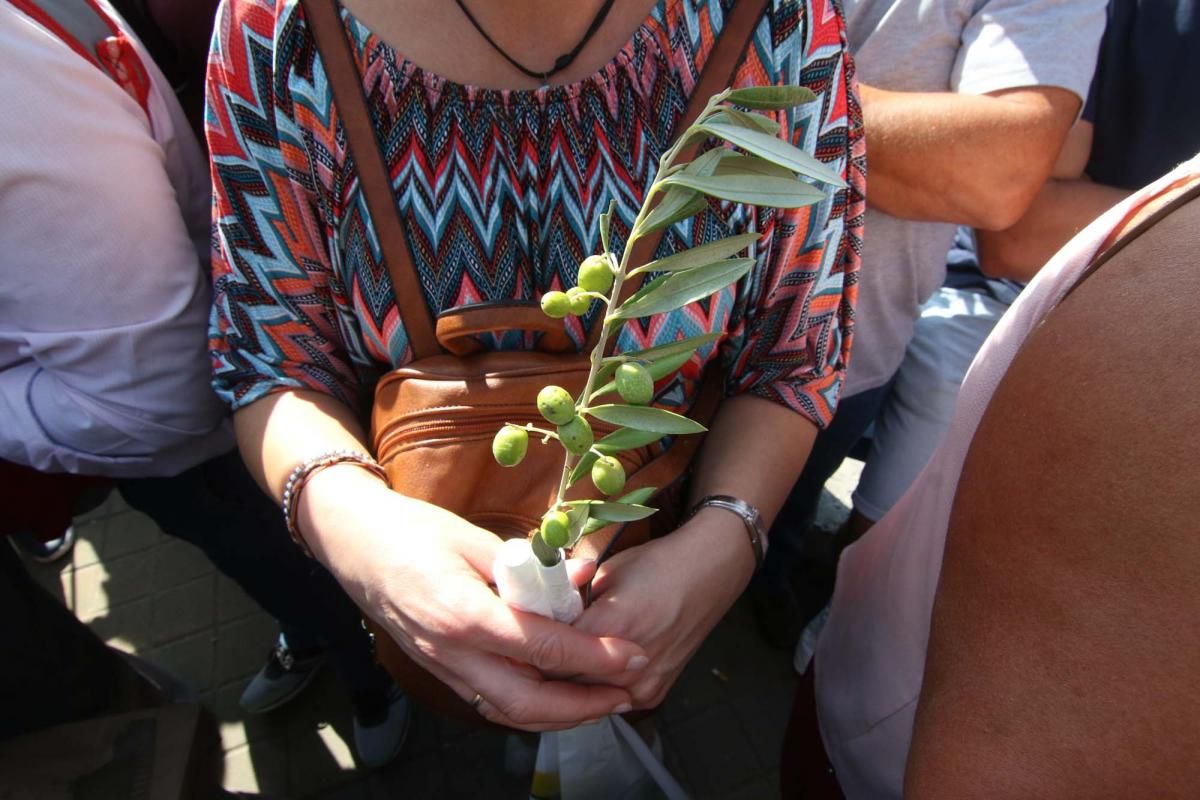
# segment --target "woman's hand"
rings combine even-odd
[[[613,636],[640,643],[651,661],[645,669],[616,676],[589,670],[579,680],[613,682],[630,690],[636,708],[652,708],[660,703],[692,655],[743,590],[754,568],[754,555],[741,519],[723,509],[707,508],[670,535],[617,554],[602,565],[592,587],[593,601],[574,627],[599,636]]]
[[[500,539],[441,508],[396,494],[364,470],[342,464],[316,474],[301,495],[299,525],[315,555],[326,564],[360,606],[379,622],[417,663],[443,681],[468,703],[478,693],[483,699],[477,708],[483,716],[501,725],[532,730],[563,728],[628,709],[633,699],[626,689],[606,685],[608,676],[620,676],[627,681],[647,662],[642,648],[622,639],[596,635],[508,607],[490,587],[492,564]],[[594,681],[587,685],[546,679],[542,673],[587,673]]]

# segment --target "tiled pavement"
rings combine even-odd
[[[225,787],[272,797],[362,800],[369,798],[528,798],[528,780],[509,777],[503,769],[503,736],[443,719],[417,708],[408,742],[398,760],[375,773],[356,769],[352,755],[349,705],[329,669],[304,694],[285,708],[260,717],[244,717],[236,702],[247,680],[260,667],[276,632],[274,623],[192,546],[162,535],[148,518],[125,507],[115,493],[103,505],[76,521],[80,538],[69,563],[31,567],[36,576],[102,638],[116,647],[139,655],[183,680],[218,720],[225,757]],[[694,797],[733,800],[777,797],[779,751],[795,684],[790,654],[767,647],[757,633],[745,600],[736,604],[703,645],[670,694],[656,721],[665,744],[667,766]],[[849,460],[829,484],[818,523],[832,527],[843,514],[860,465]]]

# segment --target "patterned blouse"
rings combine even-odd
[[[433,313],[496,299],[536,302],[544,292],[573,285],[579,261],[600,249],[597,217],[615,199],[614,250],[621,247],[715,41],[733,0],[662,0],[613,60],[578,83],[532,90],[494,90],[455,84],[410,63],[344,10],[342,16],[363,81],[426,302]],[[404,320],[400,319],[319,57],[298,0],[224,0],[210,58],[207,124],[214,176],[215,296],[211,341],[216,391],[235,409],[287,387],[320,390],[357,407],[381,370],[412,360]],[[844,174],[850,189],[829,190],[823,203],[793,211],[760,210],[715,200],[697,218],[674,225],[663,238],[658,256],[748,229],[760,233],[756,267],[735,286],[676,311],[628,323],[619,333],[618,350],[632,350],[706,332],[724,333],[659,390],[656,403],[687,409],[704,365],[715,358],[726,371],[728,394],[749,392],[789,406],[821,427],[832,417],[849,354],[864,205],[865,164],[860,108],[850,90],[853,73],[836,0],[776,0],[757,26],[752,43],[738,69],[735,85],[798,84],[814,90],[818,100],[776,117],[791,140]],[[536,335],[518,332],[488,337],[486,348],[534,348]],[[582,343],[587,318],[566,320],[570,337]]]

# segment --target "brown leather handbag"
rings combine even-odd
[[[334,0],[302,0],[305,12],[324,65],[394,289],[400,314],[410,338],[414,360],[379,380],[370,424],[375,457],[385,467],[394,491],[436,504],[504,538],[530,535],[555,497],[562,470],[562,449],[532,442],[525,460],[515,469],[500,468],[491,454],[491,439],[505,422],[544,424],[534,405],[539,389],[554,383],[578,395],[589,373],[589,354],[599,337],[599,323],[593,324],[584,353],[576,352],[560,321],[547,318],[535,303],[492,303],[450,310],[431,320],[395,205],[391,185],[364,99],[361,83]],[[671,529],[678,520],[680,484],[702,437],[684,436],[665,452],[657,445],[619,453],[627,474],[626,491],[652,486],[660,490],[649,503],[663,509],[651,519],[654,531]],[[764,0],[742,0],[731,13],[677,130],[683,130],[697,118],[710,96],[726,87],[766,4]],[[478,720],[478,715],[445,685],[412,662],[395,642],[375,628],[378,659],[410,694],[443,714]],[[574,553],[600,559],[614,548],[645,542],[652,529],[649,524],[610,527],[583,539]],[[540,331],[540,351],[480,352],[476,334],[502,330]],[[708,369],[691,415],[703,422],[712,417],[720,398],[723,381],[717,369]],[[639,242],[632,259],[638,264],[651,260],[662,233]],[[596,496],[589,482],[582,481],[572,489],[572,497]],[[625,283],[623,298],[639,288],[640,276]],[[599,422],[593,426],[598,437],[612,430]]]

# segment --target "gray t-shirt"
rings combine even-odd
[[[1105,21],[1105,0],[844,0],[850,45],[860,81],[885,90],[978,94],[1026,86],[1057,86],[1086,98]],[[850,396],[885,383],[899,367],[921,306],[942,283],[955,224],[905,221],[869,208],[865,224],[861,277],[855,324],[855,340],[844,395]],[[871,131],[867,129],[868,200]]]

